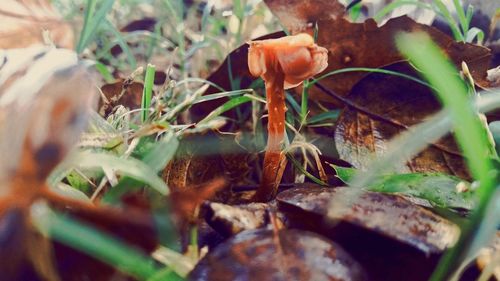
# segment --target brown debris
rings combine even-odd
[[[114,106],[121,105],[129,109],[136,109],[141,107],[143,88],[144,87],[143,83],[134,81],[128,78],[129,79],[120,79],[115,82],[110,84],[106,84],[101,87],[101,91],[103,95],[99,101],[99,114],[103,116],[107,116],[113,112]]]
[[[71,49],[73,48],[74,40],[74,36],[72,27],[64,21],[60,15],[53,8],[49,1],[45,0],[2,0],[2,4],[0,10],[0,49],[22,48],[31,46],[37,44],[44,44],[47,39],[51,40],[56,46]],[[44,30],[48,31],[49,38],[44,38]]]
[[[312,185],[306,185],[281,192],[277,197],[279,210],[285,214],[289,227],[304,229],[322,234],[343,246],[355,259],[359,261],[368,274],[370,280],[410,280],[414,281],[427,280],[434,269],[443,251],[454,244],[459,234],[459,228],[454,224],[421,207],[414,204],[399,196],[372,192],[354,192],[349,188],[325,188]],[[329,218],[326,216],[330,206],[330,202],[337,202],[345,208],[336,208]]]
[[[372,156],[386,153],[388,142],[394,137],[412,126],[421,122],[441,109],[441,104],[430,88],[416,82],[400,77],[378,73],[371,73],[358,82],[346,97],[353,106],[347,106],[339,117],[334,135],[335,143],[341,158],[359,169],[367,169]],[[471,179],[459,149],[452,136],[448,135],[435,144],[431,144],[424,150],[399,168],[398,172],[439,172],[454,175],[466,179]],[[383,69],[398,72],[419,79],[418,73],[406,62],[400,62],[383,68]]]
[[[203,205],[202,211],[206,221],[210,226],[226,237],[235,235],[243,231],[262,228],[269,224],[269,218],[268,209],[271,207],[266,203],[252,203],[245,205],[239,205],[233,206],[215,202],[208,202]]]
[[[276,233],[271,230],[252,230],[243,232],[215,248],[204,257],[190,274],[188,280],[215,280],[219,281],[232,280],[256,280],[260,281],[277,280],[333,280],[337,281],[348,280],[358,281],[366,279],[361,267],[338,245],[316,234],[298,230],[281,230]]]

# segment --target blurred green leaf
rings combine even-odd
[[[248,102],[252,100],[249,96],[246,95],[242,96],[236,97],[228,101],[222,105],[218,107],[208,114],[205,118],[201,120],[198,124],[204,124],[227,111],[236,107],[244,103]]]
[[[93,191],[92,187],[88,181],[81,175],[77,172],[73,170],[66,176],[66,178],[70,186],[77,190],[82,192],[87,195],[91,195]]]
[[[149,109],[151,105],[153,87],[155,74],[155,66],[151,64],[148,64],[146,70],[142,99],[141,106],[142,110],[141,115],[141,119],[143,123],[147,120],[149,113]]]
[[[168,133],[168,134],[156,142],[154,144],[145,155],[142,159],[142,161],[152,168],[154,171],[159,172],[165,168],[168,163],[173,157],[179,145],[179,142],[173,133]]]
[[[95,35],[98,27],[100,26],[105,19],[105,17],[112,8],[115,0],[105,0],[101,2],[101,5],[97,11],[95,11],[97,0],[87,0],[86,10],[85,12],[84,23],[76,49],[77,53],[82,53],[85,48],[91,41]]]
[[[329,111],[318,114],[313,116],[307,120],[307,124],[311,125],[314,124],[329,120],[334,121],[335,121],[338,119],[340,112],[340,110],[331,110],[333,111]]]
[[[372,191],[388,193],[396,193],[427,200],[434,206],[445,208],[458,208],[470,210],[474,207],[475,198],[473,192],[458,192],[456,187],[459,183],[463,183],[468,188],[469,184],[456,177],[437,173],[409,173],[407,174],[400,174],[382,175],[376,178],[370,185],[362,188]],[[343,182],[348,183],[353,177],[358,169],[351,168],[347,168],[331,165],[337,173],[337,177],[341,179]]]
[[[80,191],[74,188],[73,187],[63,183],[60,183],[50,188],[52,189],[51,190],[60,195],[70,198],[83,201],[90,202],[91,202],[89,197],[87,195]]]
[[[41,232],[47,235],[53,239],[83,252],[124,272],[141,280],[145,280],[157,275],[161,270],[156,266],[155,261],[136,249],[129,246],[109,235],[88,225],[58,214],[52,211],[45,205],[38,204],[33,207],[32,212],[35,224]],[[155,280],[183,280],[175,274],[175,279],[165,278]]]
[[[478,112],[472,105],[472,101],[465,84],[452,64],[446,58],[436,44],[425,33],[401,33],[396,38],[397,46],[402,53],[421,71],[423,76],[433,85],[439,98],[452,119],[455,137],[463,153],[473,178],[480,183],[476,193],[479,202],[471,216],[470,222],[463,226],[460,238],[456,245],[443,256],[431,278],[434,281],[446,280],[458,275],[459,266],[467,258],[470,248],[478,227],[481,223],[493,194],[496,188],[499,174],[494,172],[492,159],[497,157],[492,146],[489,141],[487,131],[480,119]]]
[[[72,164],[84,169],[95,168],[105,168],[116,171],[119,174],[130,177],[143,182],[164,195],[168,193],[168,188],[162,179],[158,177],[154,171],[152,171],[151,167],[139,160],[132,158],[123,158],[113,155],[104,153],[82,152],[74,154]]]

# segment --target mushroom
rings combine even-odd
[[[315,44],[313,38],[308,34],[303,33],[292,36],[288,36],[276,39],[272,39],[249,42],[248,64],[251,75],[260,77],[265,81],[268,110],[268,141],[264,159],[263,172],[261,183],[254,197],[255,201],[270,201],[276,194],[278,185],[282,176],[278,174],[278,169],[283,156],[281,152],[281,143],[284,137],[285,129],[285,113],[286,109],[284,89],[292,88],[301,84],[303,80],[308,79],[324,70],[327,66],[327,50]]]

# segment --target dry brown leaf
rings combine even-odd
[[[187,187],[187,188],[181,191],[172,192],[170,195],[170,199],[172,206],[172,208],[176,215],[179,216],[182,222],[190,221],[192,222],[196,220],[196,211],[203,202],[213,197],[216,193],[222,189],[227,186],[227,182],[222,178],[217,178],[215,179],[200,185],[198,187],[194,186]]]
[[[342,18],[346,15],[345,7],[337,0],[317,0],[313,1],[303,0],[266,0],[265,2],[269,8],[279,19],[281,23],[291,34],[295,34],[313,29],[316,23],[323,22],[330,22]],[[319,46],[323,46],[319,41]],[[330,33],[332,30],[328,30]]]
[[[0,70],[0,133],[3,137],[0,141],[0,155],[11,160],[0,162],[0,178],[6,186],[10,185],[17,198],[21,197],[19,193],[26,195],[33,194],[44,185],[46,178],[53,168],[59,163],[74,144],[86,124],[86,118],[88,113],[94,105],[96,98],[96,93],[93,83],[92,75],[88,72],[85,66],[79,64],[76,53],[69,50],[36,46],[28,48],[8,50],[0,54],[0,61],[5,62]]]
[[[371,280],[409,280],[416,281],[428,279],[443,252],[454,244],[459,234],[458,226],[413,203],[399,196],[372,192],[362,192],[359,196],[359,190],[352,190],[348,188],[326,188],[315,185],[306,185],[290,189],[278,194],[277,198],[279,210],[285,213],[289,227],[311,230],[322,234],[337,242],[359,261],[368,274]],[[339,202],[342,207],[335,210],[329,209],[331,202]],[[329,221],[325,218],[329,211],[331,215]]]
[[[285,280],[307,280],[356,281],[367,280],[360,266],[338,245],[314,233],[297,230],[284,230],[276,231],[259,229],[242,232],[233,238],[216,247],[203,258],[189,275],[187,280],[211,280],[215,281],[244,280],[272,281]]]
[[[49,37],[56,46],[65,48],[72,49],[74,45],[74,36],[73,31],[70,25],[64,22],[62,18],[47,0],[2,0],[2,4],[0,8],[0,49],[19,48],[31,46],[31,45],[45,43],[43,33],[46,29],[49,33]]]
[[[248,175],[251,170],[248,163],[252,156],[236,143],[234,137],[221,135],[214,133],[199,135],[186,135],[183,140],[180,147],[177,151],[175,158],[170,162],[164,170],[162,176],[172,191],[183,191],[191,187],[201,186],[211,180],[218,178],[224,178],[228,183],[231,188],[234,185],[245,183],[248,179]],[[227,202],[231,195],[230,187],[216,194],[214,200],[217,201]]]
[[[119,79],[118,81],[108,84],[103,85],[101,89],[103,96],[99,101],[99,114],[103,116],[107,116],[112,113],[113,110],[116,106],[121,105],[129,109],[136,109],[141,107],[143,88],[144,87],[143,83],[134,81],[129,78],[125,79]]]
[[[338,120],[334,135],[336,145],[340,158],[350,163],[355,167],[361,169],[368,169],[374,153],[377,157],[386,153],[388,143],[393,137],[412,126],[418,124],[434,113],[440,110],[441,105],[430,88],[416,82],[396,76],[377,73],[372,73],[365,77],[356,84],[346,98],[351,105],[347,105]],[[470,177],[461,153],[452,136],[448,135],[435,144],[431,145],[410,160],[406,164],[396,168],[396,172],[438,172],[455,175],[468,180]],[[384,69],[401,73],[417,78],[419,77],[415,70],[408,64],[403,61],[384,68]]]
[[[29,220],[29,209],[32,202],[40,198],[46,200],[54,208],[78,218],[102,230],[115,235],[147,251],[152,251],[157,244],[157,238],[151,215],[134,209],[119,210],[107,208],[99,208],[94,205],[72,200],[53,193],[45,185],[47,176],[75,144],[78,137],[85,126],[88,113],[94,106],[97,95],[92,75],[87,72],[87,68],[79,62],[76,54],[69,50],[38,46],[28,48],[7,50],[0,53],[0,61],[4,61],[0,69],[0,135],[0,155],[9,161],[0,161],[0,179],[1,185],[0,210],[0,269],[2,281],[19,280],[58,280],[51,262],[51,252],[45,240],[40,240]],[[115,269],[82,253],[63,245],[55,243],[56,264],[61,280],[107,280],[116,273]],[[39,245],[35,253],[33,244]]]

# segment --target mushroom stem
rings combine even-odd
[[[327,66],[327,50],[316,45],[310,35],[306,33],[274,39],[249,42],[248,64],[250,73],[255,76],[259,76],[265,81],[268,110],[268,144],[264,158],[262,182],[253,198],[256,201],[269,201],[275,197],[284,169],[280,169],[284,156],[281,152],[281,143],[284,137],[285,129],[285,114],[286,110],[284,90],[298,86],[302,81],[311,77],[324,70]]]
[[[281,143],[284,139],[285,125],[285,116],[286,108],[285,103],[284,80],[284,73],[278,70],[266,83],[266,94],[268,109],[268,141],[264,159],[262,180],[254,198],[257,201],[270,201],[276,194],[278,185],[280,181],[281,175],[279,172],[280,163],[284,158],[281,153]]]

